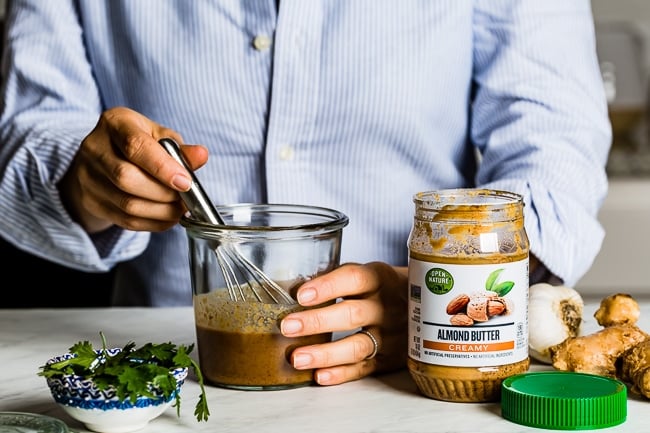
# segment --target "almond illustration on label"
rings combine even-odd
[[[486,281],[485,290],[469,294],[466,293],[460,294],[452,299],[448,304],[446,308],[446,313],[450,315],[450,323],[455,326],[471,326],[477,322],[486,322],[492,317],[510,314],[514,308],[510,299],[506,299],[505,295],[510,292],[514,285],[513,281],[497,282],[499,276],[503,269],[497,269],[490,274]]]
[[[465,311],[470,299],[467,294],[462,294],[457,296],[449,302],[446,309],[446,313],[450,315],[454,315]]]
[[[485,322],[493,317],[508,314],[511,310],[509,303],[505,298],[499,296],[496,292],[486,291],[470,294],[461,294],[451,300],[447,305],[446,312],[451,316],[450,323],[456,326],[470,326],[477,322]]]

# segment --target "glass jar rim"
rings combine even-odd
[[[180,224],[189,232],[200,237],[216,237],[229,236],[244,237],[274,234],[291,235],[289,234],[301,235],[319,233],[327,233],[339,230],[348,225],[349,219],[347,215],[337,210],[324,207],[308,205],[274,203],[268,204],[246,203],[240,203],[215,206],[225,221],[226,225],[216,225],[194,219],[189,212],[181,218]],[[268,225],[250,224],[253,215],[272,215],[284,217],[295,217],[305,222]]]
[[[446,189],[418,192],[412,197],[415,204],[425,209],[438,210],[449,205],[470,206],[490,206],[492,209],[520,204],[523,205],[523,196],[514,192],[502,190],[474,188],[457,188],[453,189]]]

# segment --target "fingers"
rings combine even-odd
[[[330,306],[293,313],[285,317],[281,323],[281,331],[286,336],[292,337],[317,334],[327,332],[336,332],[345,331],[380,322],[383,312],[382,307],[376,296],[375,299],[344,299]]]
[[[292,354],[292,363],[294,367],[299,369],[310,368],[320,368],[335,365],[356,363],[363,360],[370,359],[375,352],[375,345],[373,340],[365,333],[358,332],[327,344],[305,346],[295,350]],[[379,338],[375,337],[377,344],[377,351],[379,348]],[[371,335],[377,334],[376,329]]]
[[[406,358],[406,347],[407,275],[406,268],[394,268],[384,263],[346,264],[332,272],[309,281],[299,288],[297,296],[302,305],[312,307],[286,316],[280,324],[281,332],[286,336],[310,335],[326,332],[346,332],[346,337],[324,344],[299,347],[292,352],[291,361],[295,369],[315,369],[315,378],[319,384],[330,385],[358,379],[378,371],[391,371],[404,366]],[[360,328],[372,335],[357,332]],[[340,300],[332,305],[334,299]]]
[[[407,342],[406,329],[383,330],[377,327],[369,327],[365,329],[374,336],[377,343],[377,352],[375,357],[371,357],[375,349],[372,339],[367,335],[358,332],[327,344],[300,347],[294,350],[291,357],[291,361],[294,368],[302,370],[309,369],[315,369],[314,374],[315,381],[321,385],[333,385],[359,379],[374,373],[395,371],[405,366],[407,357]]]
[[[376,268],[377,264],[372,263],[364,265],[348,263],[328,273],[313,279],[307,282],[300,287],[296,295],[299,303],[304,306],[315,306],[339,298],[353,298],[362,296],[367,297],[377,292],[381,283],[380,279],[380,275]]]
[[[314,374],[317,383],[323,385],[332,385],[359,379],[368,375],[375,371],[377,365],[373,356],[379,352],[380,344],[376,327],[365,329],[370,335],[360,332],[355,333],[333,342],[325,345],[317,345],[298,348],[292,353],[291,362],[295,369],[317,369]]]
[[[380,324],[384,321],[386,310],[392,313],[395,309],[405,308],[405,288],[407,276],[405,270],[400,273],[385,263],[370,263],[363,265],[349,263],[341,266],[335,270],[305,283],[299,288],[296,296],[300,304],[307,307],[312,307],[325,304],[339,298],[338,303],[324,307],[310,309],[290,314],[281,323],[281,330],[285,336],[297,336],[351,330],[361,327]]]
[[[94,233],[104,230],[113,225],[117,225],[128,230],[137,230],[156,231],[165,230],[177,223],[185,209],[176,193],[168,188],[168,197],[161,195],[157,196],[158,201],[130,194],[122,189],[108,177],[97,171],[97,167],[90,165],[94,163],[84,164],[83,157],[79,154],[76,161],[59,185],[62,199],[71,216],[90,233]],[[131,190],[132,186],[123,186],[124,189]]]
[[[98,129],[105,129],[109,136],[111,142],[125,159],[167,187],[180,191],[187,191],[191,183],[191,178],[184,168],[169,155],[158,142],[161,138],[168,137],[173,139],[180,144],[188,164],[194,170],[203,165],[207,160],[207,150],[201,146],[192,146],[182,145],[183,141],[179,134],[172,130],[159,125],[136,112],[122,107],[105,111],[98,122]]]
[[[93,131],[84,139],[70,168],[58,186],[64,204],[73,218],[89,232],[93,233],[115,225],[131,230],[159,231],[167,229],[177,223],[185,210],[177,192],[189,189],[191,178],[185,169],[164,150],[157,140],[163,137],[170,137],[181,143],[181,136],[172,130],[159,125],[136,112],[122,107],[104,111]],[[207,151],[204,147],[183,145],[182,149],[191,168],[195,169],[207,162]]]

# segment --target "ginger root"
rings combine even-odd
[[[588,335],[568,338],[559,344],[549,348],[553,367],[559,370],[582,372],[618,378],[630,386],[630,391],[650,398],[650,335],[639,328],[636,323],[640,315],[639,304],[630,295],[618,293],[604,298],[594,316],[603,329]]]
[[[614,325],[635,324],[640,316],[640,309],[636,300],[628,294],[616,293],[605,298],[601,301],[599,309],[593,314],[599,325],[606,327]]]
[[[645,340],[639,344],[628,349],[621,358],[618,370],[618,375],[619,379],[631,385],[631,391],[644,396],[650,399],[650,340]]]
[[[615,377],[617,372],[616,361],[629,349],[646,340],[649,335],[634,325],[612,325],[592,334],[567,339],[549,349],[553,367],[560,370],[588,373],[611,377]]]

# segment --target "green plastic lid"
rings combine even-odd
[[[502,417],[518,424],[540,428],[562,430],[582,430],[603,428],[617,425],[626,421],[627,409],[627,390],[624,383],[615,379],[589,374],[559,371],[548,371],[519,374],[505,379],[502,384],[501,401]]]

